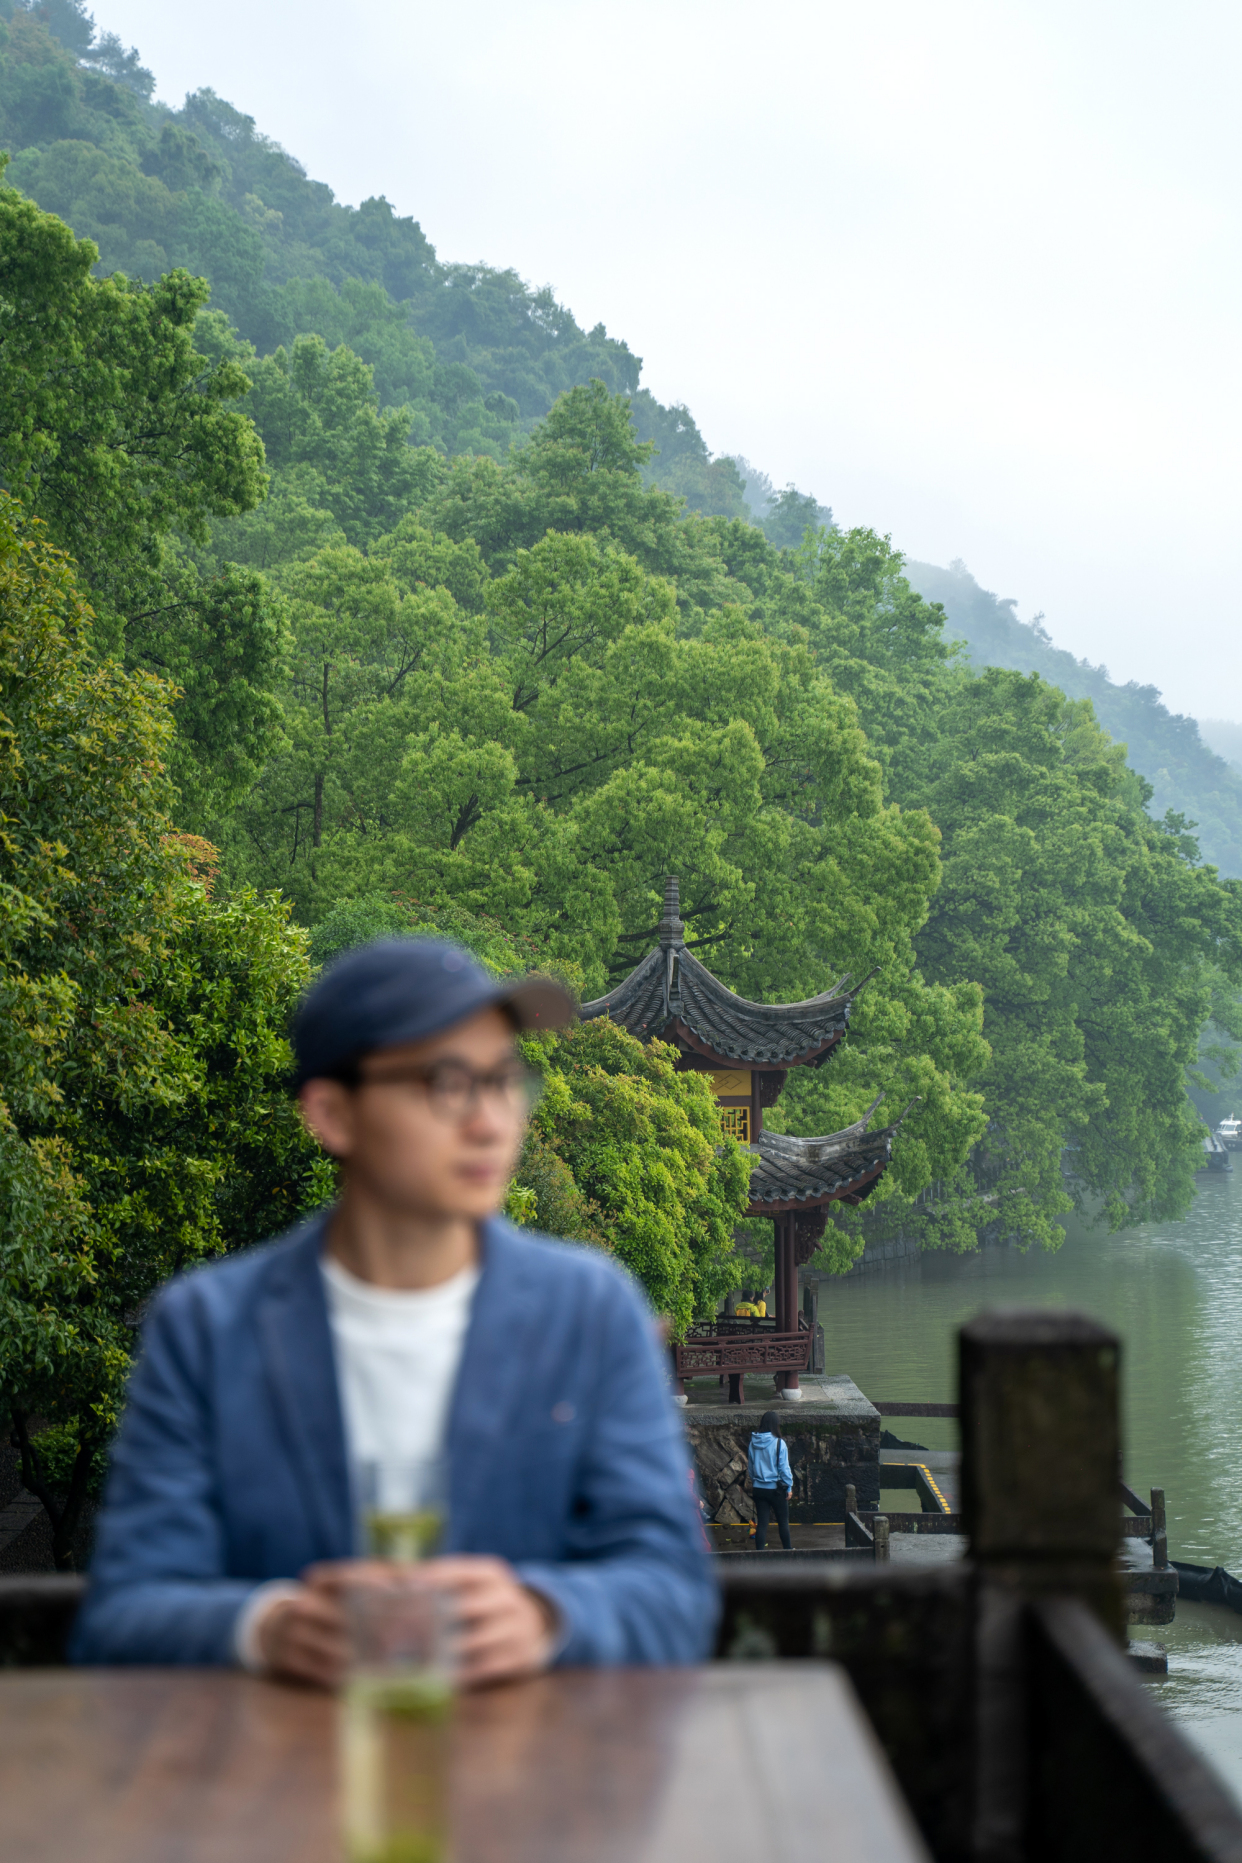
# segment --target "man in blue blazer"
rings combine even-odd
[[[689,1480],[689,1456],[643,1298],[601,1252],[532,1235],[497,1216],[522,1140],[530,1082],[514,1047],[514,1028],[558,1026],[572,1011],[559,987],[537,978],[501,987],[459,949],[430,941],[388,940],[348,954],[328,970],[305,1000],[293,1032],[303,1116],[341,1168],[340,1201],[285,1238],[175,1279],[152,1305],[119,1436],[72,1654],[81,1662],[230,1664],[332,1687],[349,1656],[341,1592],[372,1570],[358,1558],[359,1483],[366,1464],[446,1458],[449,1512],[445,1553],[420,1570],[452,1594],[463,1629],[463,1680],[476,1684],[562,1664],[686,1663],[709,1653],[717,1601]]]

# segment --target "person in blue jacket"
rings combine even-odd
[[[756,1504],[756,1550],[766,1550],[769,1516],[775,1514],[783,1549],[792,1550],[789,1520],[789,1499],[792,1488],[792,1474],[786,1445],[780,1434],[780,1420],[776,1412],[769,1411],[762,1416],[759,1430],[752,1433],[748,1448],[748,1475]]]
[[[444,1553],[420,1569],[453,1595],[463,1627],[463,1680],[478,1684],[562,1664],[685,1664],[710,1653],[717,1594],[685,1475],[689,1455],[644,1297],[602,1252],[520,1230],[498,1215],[522,1141],[532,1082],[515,1048],[515,1029],[560,1026],[573,1014],[568,997],[547,979],[497,984],[462,950],[437,942],[398,938],[350,952],[324,973],[301,1006],[293,1033],[301,1107],[309,1127],[339,1164],[340,1200],[283,1238],[176,1278],[152,1304],[113,1456],[89,1582],[70,1650],[80,1663],[229,1664],[330,1687],[341,1681],[348,1655],[341,1589],[369,1571],[359,1557],[360,1473],[368,1462],[446,1460],[449,1513]]]

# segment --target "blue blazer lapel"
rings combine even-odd
[[[327,1214],[314,1218],[274,1262],[260,1300],[257,1321],[279,1422],[322,1558],[349,1557],[354,1551],[354,1527],[344,1430],[329,1321],[319,1263]]]
[[[538,1353],[537,1330],[541,1318],[537,1293],[523,1266],[524,1245],[501,1218],[488,1218],[481,1226],[482,1264],[450,1410],[447,1439],[450,1474],[449,1550],[454,1549],[467,1531],[467,1523],[489,1514],[494,1456],[511,1444],[509,1421],[520,1400],[521,1388]]]

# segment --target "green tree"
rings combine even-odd
[[[1155,686],[1113,682],[1106,669],[1055,645],[1040,616],[1027,623],[1017,618],[1015,600],[1002,600],[980,587],[960,561],[945,569],[911,562],[905,574],[927,601],[944,606],[947,633],[960,637],[962,648],[978,670],[988,665],[1035,673],[1074,699],[1090,698],[1098,722],[1114,741],[1125,744],[1129,765],[1154,786],[1150,810],[1158,819],[1171,810],[1192,819],[1202,856],[1227,877],[1242,877],[1242,775],[1227,734],[1218,741],[1213,722],[1171,713]]]
[[[407,407],[380,412],[370,367],[343,345],[331,351],[321,336],[300,336],[288,351],[280,346],[271,357],[246,362],[253,388],[247,407],[262,436],[268,461],[276,468],[301,467],[314,476],[322,507],[331,511],[350,543],[362,545],[393,529],[427,479],[428,463],[410,444],[411,410]]]
[[[740,1282],[740,1266],[733,1253],[733,1231],[749,1200],[750,1156],[744,1147],[722,1135],[719,1113],[705,1076],[674,1070],[675,1051],[660,1043],[643,1044],[609,1022],[592,1021],[557,1035],[524,1038],[523,1049],[543,1074],[544,1090],[515,1182],[530,1200],[516,1203],[517,1213],[555,1233],[592,1235],[638,1278],[658,1312],[668,1316],[673,1337],[681,1338],[693,1317],[713,1315],[725,1293]]]
[[[209,517],[249,510],[264,494],[263,452],[253,426],[233,405],[248,389],[247,377],[233,359],[213,363],[194,349],[194,325],[209,292],[204,281],[176,272],[152,286],[90,276],[97,249],[9,188],[0,188],[0,476],[78,564],[96,610],[96,644],[173,681],[181,688],[181,746],[173,761],[191,810],[201,813],[251,783],[277,720],[270,693],[279,656],[279,628],[255,575],[225,567],[206,580],[168,544],[171,532],[205,544]]]
[[[936,777],[927,799],[945,835],[945,873],[919,950],[931,977],[976,977],[983,983],[991,1061],[982,1078],[992,1122],[979,1162],[999,1203],[1004,1233],[1056,1245],[1055,1217],[1071,1205],[1097,1204],[1109,1226],[1175,1217],[1189,1206],[1200,1156],[1201,1129],[1184,1086],[1211,1000],[1211,974],[1242,975],[1242,887],[1198,865],[1195,844],[1173,826],[1152,823],[1142,810],[1143,790],[1084,702],[1072,702],[1037,678],[990,670],[977,679],[962,679],[942,716]],[[1069,1180],[1063,1188],[1062,1146],[1068,1146]]]
[[[75,1528],[99,1447],[111,1430],[142,1302],[166,1276],[200,1258],[272,1233],[325,1193],[328,1183],[284,1089],[290,1061],[283,1026],[308,973],[304,940],[278,901],[244,893],[214,901],[208,897],[212,849],[172,834],[164,759],[172,729],[166,689],[92,651],[90,611],[77,594],[69,564],[7,497],[0,506],[0,1079],[0,1400],[20,1443],[24,1479],[49,1509],[58,1564],[69,1562]],[[57,1450],[72,1445],[66,1492],[57,1492],[29,1430],[35,1416],[60,1427]]]
[[[625,972],[654,938],[666,873],[679,872],[691,945],[743,993],[789,998],[816,993],[844,971],[882,973],[859,1000],[850,1062],[827,1073],[823,1116],[847,1124],[878,1091],[921,1100],[903,1140],[904,1181],[912,1191],[953,1167],[982,1128],[979,1101],[962,1083],[982,1063],[977,992],[964,980],[930,988],[919,975],[913,945],[938,879],[938,835],[925,814],[887,806],[852,703],[827,684],[804,638],[777,639],[734,607],[683,634],[673,588],[610,542],[580,532],[548,533],[482,588],[481,615],[428,581],[442,575],[470,602],[479,594],[477,550],[408,525],[369,554],[335,548],[280,572],[295,630],[294,675],[284,695],[287,745],[234,818],[227,850],[234,873],[288,888],[312,921],[339,899],[382,893],[491,916],[560,965],[574,965],[592,994]]]
[[[776,561],[727,538],[731,568],[755,589],[755,610],[770,634],[807,643],[835,689],[850,694],[884,775],[886,793],[904,807],[925,806],[944,837],[943,877],[916,945],[920,970],[950,992],[983,984],[988,1063],[962,1077],[985,1098],[990,1129],[967,1169],[942,1181],[943,1199],[908,1219],[932,1242],[969,1247],[983,1228],[1054,1247],[1062,1237],[1056,1218],[1075,1203],[1114,1225],[1181,1213],[1192,1194],[1200,1136],[1183,1088],[1207,1005],[1209,975],[1232,976],[1236,961],[1238,890],[1197,864],[1197,849],[1177,822],[1155,825],[1145,812],[1150,791],[1100,730],[1090,711],[1038,680],[991,672],[975,677],[944,634],[944,612],[912,590],[889,540],[858,531],[809,533],[793,557]],[[792,1081],[783,1111],[799,1131],[817,1129],[831,1081]],[[899,1191],[918,1133],[904,1135],[884,1194]]]
[[[284,887],[308,919],[318,919],[336,898],[382,889],[422,898],[438,864],[436,848],[405,850],[437,821],[450,848],[461,841],[471,816],[469,783],[507,767],[504,749],[492,742],[494,717],[506,714],[504,697],[486,665],[482,619],[465,614],[444,587],[428,588],[420,575],[441,567],[468,584],[474,552],[420,540],[406,530],[369,556],[347,546],[333,547],[287,569],[281,580],[293,629],[288,682],[284,690],[285,746],[228,824],[228,850],[234,872]]]
[[[532,548],[548,532],[587,533],[632,555],[644,570],[671,580],[684,615],[704,613],[731,594],[712,529],[699,521],[685,522],[682,499],[644,481],[643,470],[654,448],[637,437],[627,396],[610,394],[602,380],[594,380],[562,394],[528,440],[501,464],[486,457],[453,461],[424,507],[424,522],[456,539],[474,538],[493,572],[511,569],[521,548]]]

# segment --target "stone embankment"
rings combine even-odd
[[[738,1407],[719,1402],[709,1387],[691,1386],[691,1400],[683,1414],[709,1519],[724,1525],[750,1521],[755,1518],[753,1498],[745,1486],[748,1442],[766,1410],[779,1409],[793,1477],[790,1518],[799,1522],[838,1522],[844,1519],[846,1484],[854,1484],[860,1507],[878,1508],[881,1421],[879,1413],[847,1376],[803,1376],[803,1401],[797,1405],[780,1400],[767,1380],[752,1378],[747,1403]]]

